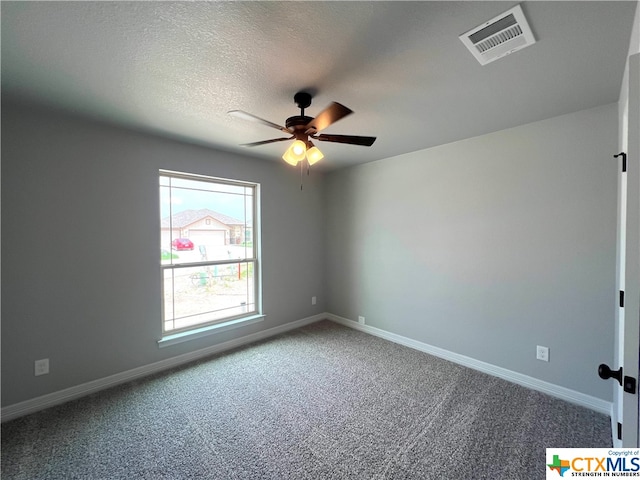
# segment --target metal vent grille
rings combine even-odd
[[[518,5],[511,9],[460,36],[460,39],[482,65],[489,63],[535,43],[535,39],[520,6]]]
[[[491,37],[475,45],[477,49],[481,52],[486,52],[488,50],[511,40],[518,36],[523,34],[522,30],[519,25],[514,25],[516,26],[510,28]]]

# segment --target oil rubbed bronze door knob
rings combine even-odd
[[[616,379],[621,386],[622,384],[622,366],[617,370],[613,371],[609,366],[605,364],[601,364],[598,368],[598,374],[602,379],[606,380],[610,378]]]

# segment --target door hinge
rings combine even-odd
[[[619,421],[617,424],[617,438],[618,440],[622,440],[622,425]]]
[[[614,156],[614,158],[618,158],[616,157],[622,156],[622,172],[626,172],[627,170],[627,154],[624,152],[622,152]]]
[[[619,293],[619,305],[620,307],[624,307],[624,298],[625,292],[621,290]]]

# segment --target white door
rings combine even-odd
[[[640,54],[634,54],[629,60],[628,110],[624,112],[621,125],[622,133],[622,148],[626,155],[618,155],[619,167],[618,244],[617,266],[619,290],[624,293],[616,312],[616,359],[615,371],[622,368],[619,378],[623,385],[614,380],[614,393],[612,417],[613,443],[615,447],[639,447],[639,437],[638,368],[640,360],[640,160]],[[622,172],[622,163],[626,158],[626,172]]]

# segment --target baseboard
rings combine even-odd
[[[219,353],[292,330],[324,319],[328,319],[337,323],[453,362],[556,397],[585,407],[606,415],[612,416],[612,403],[601,399],[481,361],[367,325],[362,325],[352,320],[329,313],[322,313],[209,347],[136,368],[11,405],[2,408],[0,414],[2,423],[29,414],[118,385]]]
[[[60,404],[124,383],[156,373],[241,346],[258,341],[313,323],[327,318],[326,314],[322,313],[245,336],[209,347],[122,372],[28,400],[2,408],[0,413],[2,422],[8,421],[29,414]]]
[[[326,313],[326,318],[339,324],[367,333],[380,337],[385,339],[453,362],[506,380],[590,409],[609,416],[612,414],[612,403],[595,397],[503,368],[421,342],[374,327],[360,324],[352,320],[332,314]]]

